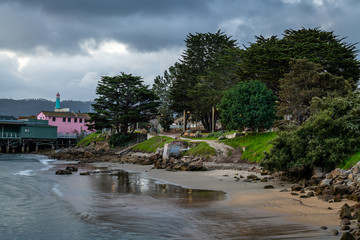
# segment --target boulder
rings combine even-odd
[[[342,219],[346,218],[351,219],[352,215],[351,217],[351,211],[349,205],[345,203],[342,207],[340,211],[340,218]]]
[[[266,185],[265,184],[264,189],[274,189],[274,186],[272,185]]]
[[[300,191],[304,188],[300,185],[298,184],[294,185],[291,187],[292,192],[293,191]]]
[[[247,176],[247,179],[254,180],[254,181],[259,180],[257,176],[255,174],[251,174]]]
[[[333,179],[337,178],[341,173],[341,169],[339,168],[334,169],[331,173],[332,177],[332,179]]]
[[[348,186],[337,184],[339,185],[335,185],[334,188],[334,195],[341,194],[339,195],[347,194],[349,193],[349,189]]]
[[[191,171],[200,171],[204,170],[204,165],[202,160],[198,160],[198,161],[191,162],[188,166],[188,170]]]
[[[347,218],[345,218],[340,221],[340,225],[350,225],[351,224],[349,219]]]
[[[68,175],[73,173],[69,170],[64,169],[60,170],[60,169],[56,171],[55,174],[58,175]]]
[[[350,230],[350,226],[346,225],[342,225],[340,229],[341,230],[343,231]],[[341,237],[341,239],[342,239],[342,238]]]
[[[90,172],[86,171],[87,172],[81,172],[80,175],[90,175]]]
[[[68,166],[67,165],[66,170],[68,170],[72,172],[77,172],[78,170],[78,168],[73,166]]]
[[[332,184],[332,180],[330,179],[323,179],[322,181],[321,179],[319,186],[322,187],[330,186]]]
[[[332,229],[331,228],[330,233],[332,236],[337,236],[339,234],[338,230],[334,229]]]

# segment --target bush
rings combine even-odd
[[[307,120],[304,124],[294,131],[281,133],[278,138],[273,141],[274,146],[269,154],[267,154],[261,164],[266,168],[272,170],[276,170],[287,171],[293,174],[295,173],[300,176],[308,177],[314,167],[322,167],[326,170],[331,170],[349,158],[351,154],[359,151],[360,143],[360,123],[358,119],[360,115],[360,99],[352,94],[346,97],[326,98],[321,99],[314,98],[311,105],[314,115]]]
[[[240,82],[229,90],[225,91],[220,103],[218,107],[220,111],[221,121],[228,130],[249,128],[253,131],[258,128],[263,129],[270,128],[273,124],[275,117],[275,112],[274,108],[276,104],[276,97],[272,91],[266,87],[265,83],[258,81],[247,81],[243,82]]]
[[[113,134],[111,137],[109,142],[111,146],[116,147],[120,147],[125,145],[134,139],[133,135],[129,134],[119,133],[117,134]]]

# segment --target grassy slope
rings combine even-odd
[[[193,147],[187,151],[186,151],[185,155],[194,156],[206,156],[204,157],[212,156],[216,156],[216,152],[214,148],[210,147],[206,142],[200,142],[200,143]]]
[[[346,160],[341,164],[339,166],[340,168],[345,169],[349,169],[353,166],[356,165],[357,162],[360,161],[360,152],[356,152],[358,153],[353,154],[350,158]]]
[[[169,143],[173,141],[174,141],[174,139],[169,137],[161,136],[156,136],[138,144],[131,149],[144,152],[156,152],[157,147],[158,148],[162,148],[165,144],[165,143]]]
[[[252,162],[258,162],[264,158],[264,151],[269,152],[272,146],[269,142],[277,137],[277,134],[274,132],[271,132],[267,133],[248,134],[242,137],[238,137],[236,138],[223,140],[222,142],[235,148],[247,147],[245,151],[242,155],[242,159],[245,160]]]
[[[99,136],[102,134],[98,133],[92,133],[90,134],[84,138],[80,140],[77,144],[77,146],[84,147],[85,147],[91,144],[91,142],[95,141],[98,142],[105,140],[105,137]]]

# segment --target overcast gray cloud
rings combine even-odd
[[[53,99],[58,90],[64,99],[73,99],[88,100],[94,98],[97,82],[102,75],[113,75],[124,72],[142,76],[147,84],[151,84],[155,76],[161,74],[179,58],[184,46],[184,40],[188,33],[203,32],[215,32],[220,29],[237,40],[240,46],[254,41],[254,35],[262,35],[268,37],[272,35],[281,35],[285,29],[297,29],[303,27],[320,27],[325,30],[334,32],[342,37],[347,37],[346,42],[357,43],[360,38],[358,23],[360,19],[360,1],[356,0],[195,0],[103,0],[61,0],[2,0],[0,6],[0,98],[42,98]]]

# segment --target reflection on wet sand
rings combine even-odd
[[[335,239],[326,232],[322,232],[314,227],[286,222],[281,216],[239,206],[230,206],[226,204],[226,193],[219,191],[189,189],[174,185],[163,183],[152,179],[144,178],[141,174],[119,171],[105,174],[99,173],[88,176],[74,176],[77,180],[73,182],[75,189],[90,189],[89,195],[85,196],[85,200],[78,199],[81,210],[92,217],[85,220],[91,224],[96,224],[110,232],[123,235],[125,239]]]

